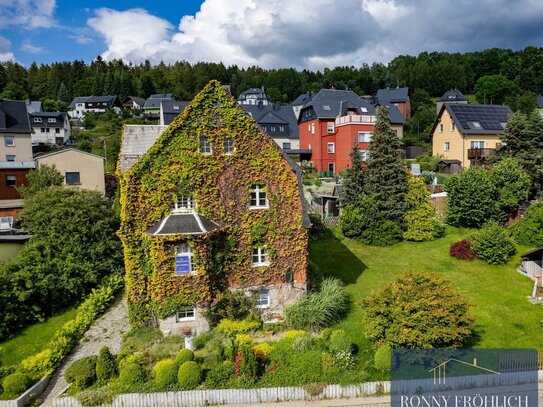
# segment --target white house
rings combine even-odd
[[[112,108],[115,112],[119,113],[121,109],[121,105],[117,97],[118,96],[81,96],[73,99],[68,108],[68,115],[72,118],[82,119],[87,112],[91,112],[101,114]]]
[[[70,138],[71,130],[69,119],[66,113],[60,112],[38,112],[29,114],[29,118],[31,129],[32,144],[36,145],[41,143],[46,144],[53,144],[62,145]]]

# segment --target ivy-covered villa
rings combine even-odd
[[[162,126],[125,126],[118,169],[121,182],[121,227],[119,233],[124,246],[127,297],[132,324],[158,326],[165,333],[191,332],[197,334],[210,328],[203,312],[222,290],[243,290],[247,296],[253,296],[264,320],[280,319],[284,307],[305,292],[307,284],[307,229],[310,223],[304,210],[299,167],[281,152],[273,140],[263,133],[256,123],[217,81],[212,81],[197,95],[189,106],[166,128]]]

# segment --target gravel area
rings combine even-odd
[[[130,329],[128,321],[128,313],[125,298],[118,298],[112,305],[100,318],[95,321],[84,335],[76,349],[67,359],[62,367],[55,372],[47,388],[40,398],[44,401],[40,406],[53,406],[53,399],[63,392],[68,385],[63,376],[63,372],[71,362],[82,357],[96,355],[102,347],[108,346],[113,354],[119,353],[121,346],[122,336]]]

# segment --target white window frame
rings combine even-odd
[[[12,154],[7,154],[6,157],[6,161],[9,162],[15,162],[16,160],[16,155]],[[11,158],[13,159],[10,159]]]
[[[10,188],[16,188],[17,186],[17,177],[14,175],[6,175],[5,180],[6,178],[6,186]],[[14,185],[8,185],[8,181],[14,181]]]
[[[335,153],[335,143],[333,142],[328,142],[327,145],[327,152],[331,154],[334,153]]]
[[[480,141],[471,141],[470,144],[470,149],[484,149],[485,147],[485,141],[484,141],[478,140]],[[476,147],[473,145],[475,144],[479,145]]]
[[[230,155],[234,153],[235,149],[234,140],[230,137],[226,137],[224,143],[224,154],[226,155]],[[228,150],[227,148],[228,145]],[[228,142],[229,140],[229,144]]]
[[[446,141],[448,142],[444,142],[443,150],[446,152],[450,151],[450,142]]]
[[[269,202],[267,197],[267,193],[264,188],[266,187],[261,184],[256,184],[251,187],[250,192],[250,196],[249,209],[265,209],[269,207]],[[260,202],[264,199],[264,203]],[[254,193],[254,199],[252,198]],[[255,204],[253,206],[253,200]]]
[[[35,118],[34,116],[33,121],[37,123],[41,123],[42,122],[42,118],[36,117]]]
[[[48,123],[56,123],[56,119],[54,118],[48,118]]]
[[[189,275],[196,275],[197,273],[197,266],[195,261],[194,260],[194,255],[192,247],[188,246],[179,246],[181,247],[177,247],[175,255],[176,257],[180,256],[184,256],[189,257],[190,267],[190,271]],[[177,274],[177,272],[174,274],[177,276],[182,276],[187,274]]]
[[[207,136],[200,136],[199,143],[199,150],[201,154],[206,155],[211,155],[213,152],[212,146]],[[210,151],[204,151],[203,146],[208,148],[205,149]]]
[[[315,125],[313,122],[311,125],[311,133],[314,134],[315,134]]]
[[[364,131],[359,131],[358,134],[358,142],[370,142],[372,138],[373,133],[372,132]]]
[[[334,122],[327,122],[327,133],[329,134],[333,134],[335,131],[335,126]]]
[[[5,137],[4,135],[4,143],[6,147],[15,147],[15,137],[10,135],[6,135]],[[8,140],[11,140],[10,144],[9,142],[8,144]]]
[[[269,255],[268,250],[266,246],[255,246],[257,247],[253,247],[252,252],[251,262],[253,267],[265,267],[269,266],[270,262],[269,261]],[[255,261],[255,256],[256,258],[257,261]]]
[[[284,125],[280,125],[279,127],[279,131],[282,132],[286,131],[285,130],[285,129]]]
[[[174,213],[194,213],[194,210],[197,206],[196,198],[183,196],[178,196],[177,200],[172,207],[171,211]]]
[[[188,306],[182,306],[175,314],[177,323],[178,322],[187,321],[194,321],[196,318],[196,311],[194,306],[186,305]]]
[[[259,309],[268,308],[270,307],[271,303],[270,298],[270,294],[269,289],[263,288],[258,291],[258,298],[257,296],[255,307]]]
[[[369,157],[369,151],[367,150],[360,150],[359,152],[361,160],[363,161],[367,161]]]

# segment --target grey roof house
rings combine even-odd
[[[378,104],[382,105],[391,104],[396,106],[399,110],[402,115],[406,120],[410,120],[411,114],[411,108],[409,94],[409,87],[398,87],[394,88],[379,89],[377,92],[376,100]]]
[[[120,112],[121,106],[117,96],[113,95],[109,95],[107,96],[81,96],[73,99],[68,108],[68,115],[72,118],[83,119],[85,112],[103,113],[112,108],[115,112]]]
[[[241,92],[237,100],[239,104],[244,105],[256,105],[260,104],[263,105],[267,105],[272,102],[269,97],[265,92],[264,88],[251,88],[243,92]]]
[[[160,125],[166,126],[170,124],[177,116],[183,112],[186,107],[190,104],[190,101],[163,100],[162,100],[160,104]]]
[[[468,99],[457,89],[451,89],[443,94],[442,96],[436,104],[437,113],[439,113],[444,103],[458,103],[465,104],[469,103]]]

